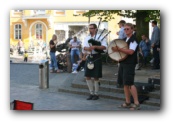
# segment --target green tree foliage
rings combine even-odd
[[[117,15],[129,18],[134,18],[135,21],[136,19],[137,14],[145,12],[147,13],[145,18],[143,19],[147,22],[149,22],[151,20],[155,20],[159,21],[160,19],[160,10],[89,10],[89,11],[83,14],[83,16],[89,17],[98,16],[99,19],[101,17],[105,19],[102,21],[109,21],[113,19],[116,19],[111,15],[116,14],[117,14]]]
[[[116,14],[120,16],[128,18],[133,18],[135,22],[136,20],[137,37],[138,41],[142,40],[141,39],[141,35],[144,34],[147,36],[149,36],[149,23],[151,20],[155,20],[159,22],[157,23],[160,23],[160,10],[89,10],[89,11],[83,14],[83,16],[90,18],[96,16],[98,16],[98,18],[103,18],[104,23],[105,22],[109,21],[116,18],[113,17],[114,14]]]

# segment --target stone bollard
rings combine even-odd
[[[71,57],[70,53],[67,53],[67,72],[71,73],[72,71],[71,61]]]

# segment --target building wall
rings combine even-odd
[[[47,44],[55,33],[58,28],[55,27],[58,25],[63,25],[63,24],[68,27],[69,24],[73,24],[77,26],[83,24],[86,26],[88,25],[88,18],[80,15],[78,14],[81,14],[80,11],[70,10],[65,10],[65,13],[60,11],[58,11],[58,15],[57,13],[56,15],[54,10],[47,10],[45,11],[45,15],[34,15],[34,10],[23,10],[23,12],[16,12],[15,15],[13,10],[11,10],[10,13],[10,44],[17,45],[18,42],[19,41],[14,38],[14,25],[17,24],[21,24],[22,26],[22,41],[23,41],[25,45],[25,49],[29,49],[28,48],[30,44],[31,40],[36,40],[35,37],[35,24],[39,23],[43,24],[43,34],[42,32],[43,37],[43,41],[46,41]],[[112,32],[110,34],[108,37],[109,41],[110,41],[117,38],[116,32],[119,30],[118,24],[117,24],[121,18],[116,15],[114,15],[115,19],[112,20],[107,23],[107,29]],[[90,21],[98,24],[99,19],[96,19],[99,17],[92,17],[90,20]],[[76,14],[79,16],[74,16],[74,14]],[[67,31],[66,33],[66,39],[67,37]],[[68,28],[65,30],[68,31]]]

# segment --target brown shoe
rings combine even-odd
[[[131,107],[131,103],[128,103],[126,102],[122,104],[118,107],[121,108],[130,108]]]

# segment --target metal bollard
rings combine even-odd
[[[47,60],[41,60],[39,64],[39,87],[40,89],[44,89],[49,88],[49,61]]]

